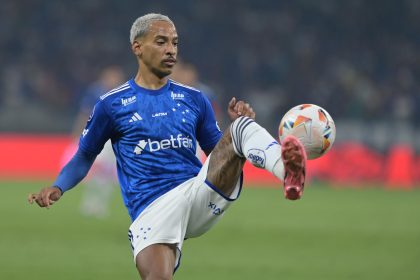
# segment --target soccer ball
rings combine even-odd
[[[291,134],[299,139],[305,148],[308,159],[315,159],[322,156],[331,148],[336,136],[336,130],[334,122],[332,118],[326,110],[314,104],[303,104],[294,107],[287,112],[282,119],[279,126],[279,133],[280,143],[287,136]]]

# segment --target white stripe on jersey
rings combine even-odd
[[[177,82],[171,79],[171,81],[173,84],[181,86],[195,91],[199,92],[201,91],[193,87]]]
[[[130,87],[127,81],[126,83],[122,85],[117,88],[113,89],[105,94],[101,96],[100,97],[101,100],[103,100],[107,97],[113,94],[129,88]]]

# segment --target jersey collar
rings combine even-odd
[[[163,86],[160,88],[155,90],[149,89],[144,88],[138,85],[134,80],[134,79],[135,78],[129,80],[130,87],[131,86],[137,92],[139,92],[150,95],[159,95],[164,93],[168,91],[170,84],[170,80],[168,79],[167,83]]]

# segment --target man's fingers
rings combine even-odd
[[[247,112],[247,116],[255,120],[255,112],[254,112],[252,107],[249,107]]]
[[[240,101],[236,103],[235,107],[235,111],[238,115],[242,115],[244,104],[244,102],[242,101]]]
[[[253,119],[255,119],[255,113],[249,103],[246,103],[244,107],[245,113],[244,111],[244,115]]]
[[[32,193],[28,195],[28,202],[31,204],[38,199],[39,195],[38,193]]]
[[[31,204],[33,204],[34,200],[38,205],[38,206],[43,207],[49,206],[49,200],[46,196],[45,198],[45,194],[39,193],[31,193],[33,194],[29,194],[28,198],[28,202]]]
[[[37,206],[43,207],[42,198],[38,196],[35,200],[35,202],[39,205]]]
[[[245,103],[244,101],[237,101],[236,98],[232,98],[230,102],[229,103],[229,108],[228,112],[230,117],[232,121],[239,117],[240,116],[245,116],[254,119],[256,115],[249,103]]]
[[[43,193],[41,197],[42,201],[44,207],[49,208],[50,204],[50,197],[51,193],[50,191],[47,191],[43,192]]]
[[[236,99],[234,96],[230,101],[228,105],[229,108],[232,109],[233,109],[236,103]]]
[[[38,193],[32,193],[28,195],[28,201],[31,205],[35,201],[41,208],[45,207],[48,209],[57,201],[60,199],[61,195],[61,190],[58,189],[60,188],[54,187],[46,187],[48,188],[44,188]]]

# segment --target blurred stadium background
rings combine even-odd
[[[420,257],[420,55],[420,0],[365,1],[303,0],[290,1],[214,0],[202,1],[182,0],[178,1],[86,0],[62,1],[30,0],[3,0],[0,10],[0,170],[0,194],[3,201],[0,205],[0,279],[137,279],[126,236],[129,220],[116,191],[110,217],[103,221],[87,218],[78,213],[80,188],[73,191],[51,210],[45,211],[26,205],[26,194],[50,183],[58,171],[63,152],[72,140],[71,134],[80,101],[87,87],[98,77],[101,70],[110,65],[120,65],[128,78],[134,75],[137,66],[129,45],[129,28],[138,16],[150,12],[166,13],[175,21],[180,38],[180,56],[197,67],[201,81],[210,87],[222,109],[232,96],[248,100],[256,111],[258,120],[274,135],[282,115],[293,106],[303,103],[315,103],[327,109],[337,123],[337,138],[333,149],[323,158],[310,162],[308,190],[303,200],[296,203],[284,202],[277,183],[270,175],[247,166],[245,174],[248,188],[219,226],[202,238],[186,242],[182,265],[175,279],[420,279],[420,271],[417,264]]]

